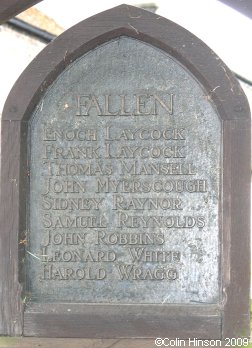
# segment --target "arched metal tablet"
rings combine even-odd
[[[123,5],[86,20],[67,31],[46,47],[21,76],[8,97],[3,114],[3,146],[3,179],[3,194],[5,205],[3,238],[11,238],[9,256],[4,262],[4,274],[11,273],[10,282],[13,286],[5,306],[6,334],[21,334],[24,317],[24,335],[59,337],[142,337],[219,338],[246,335],[248,331],[249,253],[249,113],[247,101],[237,82],[223,62],[197,38],[172,22],[142,10]],[[15,325],[11,324],[10,302],[12,294],[17,288],[20,294],[14,305],[18,318]],[[10,271],[12,266],[17,267],[14,276]],[[239,304],[233,301],[239,291]],[[21,306],[21,296],[25,299],[25,307]],[[10,289],[3,286],[3,295]],[[19,257],[17,246],[19,240]]]

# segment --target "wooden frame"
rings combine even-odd
[[[218,339],[228,337],[249,336],[250,227],[250,116],[248,103],[238,83],[226,65],[202,42],[189,32],[168,20],[143,10],[126,5],[122,5],[85,20],[65,32],[45,48],[26,69],[15,84],[6,102],[2,118],[1,230],[0,237],[0,334],[57,337],[90,337],[94,338],[131,337],[166,337]],[[221,255],[220,266],[222,282],[220,286],[223,300],[217,305],[136,305],[60,304],[31,304],[24,309],[25,297],[23,290],[23,271],[22,260],[24,253],[26,201],[26,178],[29,173],[26,151],[28,122],[35,107],[49,86],[62,71],[74,60],[101,44],[122,35],[133,37],[148,43],[163,50],[176,59],[191,72],[207,92],[206,96],[212,103],[218,112],[222,126],[222,194],[220,200],[220,229]]]

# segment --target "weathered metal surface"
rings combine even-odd
[[[29,282],[29,294],[32,300],[117,303],[217,303],[219,296],[219,258],[218,199],[219,195],[221,135],[218,115],[207,98],[204,90],[180,64],[160,50],[134,39],[122,37],[105,44],[87,54],[71,65],[58,78],[42,99],[31,120],[30,173],[30,218],[27,273]]]
[[[226,65],[202,42],[184,29],[165,19],[137,8],[123,5],[81,22],[48,45],[27,68],[13,88],[6,102],[3,113],[1,146],[2,156],[1,178],[0,291],[0,334],[51,337],[121,338],[152,337],[219,339],[227,337],[249,336],[249,283],[250,199],[248,194],[250,186],[250,115],[247,101],[239,85]],[[36,278],[42,264],[70,264],[61,260],[61,247],[54,242],[54,247],[59,249],[58,261],[44,260],[40,248],[41,243],[47,244],[45,230],[64,230],[60,216],[73,227],[75,210],[58,213],[57,225],[51,226],[51,215],[46,215],[52,209],[46,184],[46,163],[42,166],[43,161],[53,162],[62,161],[59,175],[49,175],[63,181],[67,160],[72,162],[71,171],[80,162],[84,165],[101,162],[111,163],[113,181],[126,177],[123,191],[131,189],[126,180],[137,181],[134,190],[140,190],[142,178],[154,185],[157,177],[172,180],[207,175],[207,193],[202,181],[191,190],[200,189],[204,192],[146,192],[117,192],[112,183],[106,193],[106,184],[100,186],[101,192],[94,192],[95,182],[104,178],[103,168],[98,168],[91,173],[85,172],[86,183],[72,186],[78,195],[73,207],[81,205],[88,193],[93,206],[91,210],[79,209],[81,214],[98,216],[103,208],[106,218],[102,233],[117,222],[119,209],[124,214],[117,229],[128,236],[134,233],[157,233],[162,230],[168,239],[162,244],[142,245],[147,250],[175,251],[181,249],[180,259],[165,260],[178,277],[173,280],[119,280],[116,262],[132,262],[130,252],[135,246],[92,244],[92,239],[101,229],[94,218],[91,222],[92,228],[80,227],[80,231],[93,230],[82,241],[93,251],[100,246],[115,252],[117,260],[98,261],[105,266],[112,285],[117,284],[112,293],[114,302],[109,302],[110,294],[99,303],[100,289],[93,287],[96,302],[89,302],[86,284],[99,283],[101,287],[109,286],[107,280],[59,280],[63,272],[47,273],[42,288],[37,278],[31,281],[32,272]],[[84,58],[88,60],[91,55],[100,66],[110,62],[98,53],[116,44],[116,54],[135,40],[137,51],[120,70],[122,77],[111,82],[114,70],[120,66],[111,52],[111,68],[108,75],[99,74],[97,66],[90,62],[93,73],[76,74],[76,81],[63,92],[59,84]],[[214,278],[201,287],[207,291],[206,297],[202,289],[188,296],[177,284],[190,284],[183,274],[186,270],[193,280],[199,269],[212,271]],[[176,122],[192,135],[171,132],[182,139],[141,139],[137,129],[143,126],[145,137],[150,128],[164,129],[169,121],[169,129],[175,129]],[[67,140],[62,126],[73,128],[82,123],[97,130],[97,140]],[[148,259],[157,255],[169,258],[171,254],[146,253],[147,260],[138,264],[149,272],[136,271],[134,277],[162,277],[162,272],[151,273],[151,269],[164,263],[160,259],[155,263]],[[51,119],[58,119],[58,133],[48,130],[43,142],[48,143],[47,154],[32,145],[39,143],[44,135],[39,132],[44,123],[50,122],[50,116],[44,110],[52,112]],[[150,220],[154,227],[143,218],[151,216],[154,207],[165,195],[178,200],[174,210],[155,208],[156,219]],[[130,296],[124,285],[144,283],[143,294]],[[78,151],[81,157],[76,159],[70,150],[70,141],[76,149],[78,142],[90,144],[82,146],[90,150]],[[163,303],[162,284],[166,282],[167,290],[178,289],[177,293]],[[169,149],[159,157],[146,144],[160,148],[163,141]],[[135,70],[138,58],[142,56],[142,64],[134,76],[126,74],[131,64]],[[79,298],[64,300],[69,293],[65,286],[68,281]],[[71,182],[65,186],[66,193],[61,202],[70,202]],[[182,78],[180,90],[174,80],[167,80],[167,76],[176,74]],[[154,196],[146,204],[149,209],[137,210],[150,193]],[[198,239],[199,245],[190,244],[189,235],[196,239],[203,235],[208,241]],[[121,159],[116,157],[120,154],[125,163],[127,173],[120,174]],[[109,134],[113,140],[105,140],[106,122],[111,126]],[[59,90],[63,98],[50,98],[50,92]],[[104,145],[110,143],[111,158],[105,156]],[[130,157],[134,147],[138,167],[128,165],[136,160]],[[67,252],[80,246],[68,241]],[[106,82],[112,90],[97,90],[94,86],[105,86]],[[173,220],[167,216],[188,216],[183,220]],[[63,156],[67,146],[71,158],[54,158]],[[68,269],[68,277],[75,275],[71,263]],[[100,206],[94,210],[96,197],[101,197]],[[211,236],[205,227],[214,226],[218,222]],[[155,303],[146,302],[153,290]],[[32,158],[36,161],[37,170],[29,167]],[[127,226],[130,213],[138,216]],[[51,284],[59,284],[57,298]],[[217,260],[210,255],[212,241]],[[122,91],[123,80],[132,84]],[[170,301],[183,295],[180,304]],[[170,59],[174,70],[165,67]],[[123,35],[126,42],[120,47],[120,39]],[[128,297],[137,302],[121,302]],[[191,219],[202,213],[202,220]],[[134,129],[136,138],[128,139]],[[41,231],[41,237],[33,227],[37,226]],[[76,284],[84,284],[82,293]],[[107,204],[117,204],[117,211]],[[172,225],[163,227],[164,219]],[[78,136],[95,136],[87,132]],[[35,260],[37,264],[29,265],[29,260]],[[93,259],[91,267],[99,267]],[[159,162],[164,161],[165,166],[159,168]],[[105,112],[119,115],[104,116]],[[209,262],[209,270],[205,265],[207,257]],[[151,60],[151,69],[145,70]],[[199,296],[206,302],[197,302]],[[184,240],[181,235],[180,229],[184,231]],[[42,221],[35,217],[40,213]],[[27,263],[23,263],[26,251]],[[169,166],[174,162],[182,165]],[[56,198],[62,193],[54,192]],[[189,272],[190,263],[194,273]],[[117,289],[121,283],[122,293]],[[129,132],[122,133],[126,126]],[[50,180],[50,189],[55,181]],[[204,274],[199,279],[203,284]],[[183,99],[184,90],[188,98]],[[78,175],[70,172],[69,177]],[[55,190],[61,190],[58,183]],[[25,282],[25,272],[29,284]],[[157,74],[159,67],[164,69]]]

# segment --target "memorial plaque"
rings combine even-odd
[[[5,164],[10,187],[6,189],[4,199],[16,214],[16,236],[19,249],[15,265],[19,266],[13,281],[20,294],[17,311],[19,315],[18,328],[5,328],[6,333],[55,337],[146,337],[209,338],[242,337],[248,335],[249,204],[249,114],[247,102],[238,84],[223,62],[196,38],[178,26],[153,14],[125,5],[116,8],[82,22],[61,36],[45,49],[23,74],[11,93],[5,107],[3,130],[9,134],[3,146],[4,155],[10,150],[11,127],[19,126],[15,153],[21,153],[18,179]],[[18,180],[19,196],[15,199],[11,191]],[[234,304],[234,295],[242,283],[238,304]],[[4,222],[11,230],[10,217],[3,214]],[[27,89],[23,88],[30,77],[31,82]],[[111,24],[111,18],[117,18],[117,24]],[[237,209],[242,205],[247,207],[242,211]],[[242,266],[245,276],[238,272]]]
[[[219,278],[218,266],[219,250],[218,209],[220,165],[220,142],[221,136],[220,121],[205,92],[188,71],[166,53],[138,40],[122,36],[91,51],[72,64],[58,78],[43,97],[30,122],[30,226],[28,262],[27,269],[31,298],[57,301],[123,303],[217,303],[219,296],[218,282]]]

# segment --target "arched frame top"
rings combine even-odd
[[[3,120],[28,120],[34,108],[48,87],[63,70],[77,58],[105,42],[120,36],[125,35],[146,42],[163,50],[176,59],[192,73],[205,88],[207,92],[206,98],[213,101],[217,108],[222,120],[241,118],[249,118],[249,107],[245,96],[233,74],[214,52],[195,36],[180,26],[166,19],[144,10],[127,5],[121,5],[112,9],[89,18],[66,31],[52,42],[36,57],[19,78],[13,88],[6,102],[3,113]],[[19,98],[20,90],[22,90],[22,98]]]
[[[2,305],[0,313],[0,335],[22,335],[24,325],[32,335],[55,337],[101,337],[105,338],[120,337],[158,337],[189,337],[217,338],[245,336],[249,334],[249,290],[250,258],[249,254],[250,230],[250,116],[248,102],[236,79],[226,65],[199,39],[173,22],[149,12],[126,5],[122,5],[85,20],[65,32],[48,45],[31,63],[19,78],[10,93],[4,107],[2,118],[2,140],[1,196],[0,271],[0,301]],[[160,305],[115,305],[45,304],[26,309],[24,322],[24,308],[22,272],[19,261],[24,252],[24,245],[17,242],[24,240],[26,225],[27,176],[29,175],[27,164],[27,152],[28,122],[40,100],[58,76],[73,62],[86,53],[102,44],[121,36],[128,36],[147,43],[164,51],[186,68],[206,91],[206,97],[217,111],[221,120],[222,134],[221,193],[220,202],[221,281],[222,301],[217,306],[196,304],[185,308],[181,305],[163,306],[159,311]]]

